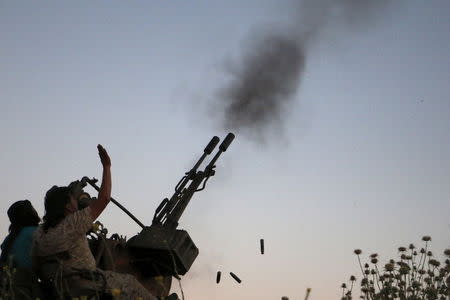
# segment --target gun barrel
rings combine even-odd
[[[229,133],[219,147],[219,149],[207,166],[204,171],[197,171],[198,168],[204,160],[213,150],[221,140],[216,136],[213,137],[205,148],[203,154],[194,166],[178,183],[175,188],[175,192],[169,200],[165,202],[165,205],[159,205],[152,223],[155,224],[161,224],[169,228],[175,229],[178,225],[178,222],[191,199],[194,193],[203,189],[209,177],[214,175],[214,171],[215,163],[219,157],[229,146],[235,137],[233,133]],[[203,185],[199,190],[198,187],[203,183]]]
[[[234,134],[230,132],[226,137],[219,147],[220,150],[224,152],[225,152],[233,140],[234,140],[235,136]]]
[[[207,156],[212,152],[219,142],[221,140],[216,136],[214,136],[207,145],[204,150],[204,152],[189,172],[187,172],[185,176],[181,178],[175,188],[175,191],[171,198],[167,202],[163,208],[161,202],[161,209],[156,211],[155,216],[152,223],[161,223],[165,221],[163,219],[168,217],[171,213],[173,209],[177,206],[180,199],[179,198],[181,194],[188,182],[194,179],[198,168]]]
[[[206,177],[202,171],[198,171],[195,177],[186,189],[182,194],[180,198],[176,198],[177,201],[172,209],[167,213],[166,218],[162,224],[168,228],[173,228],[174,230],[178,226],[178,222],[191,199],[193,195],[204,179]]]
[[[204,150],[205,154],[206,152],[209,156],[219,142],[220,141],[219,137],[215,136],[214,136],[205,148]]]

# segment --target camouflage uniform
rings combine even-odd
[[[91,229],[93,220],[90,211],[90,207],[85,208],[67,216],[56,227],[49,228],[46,234],[41,226],[35,231],[32,252],[35,266],[40,276],[45,280],[52,280],[57,284],[63,284],[67,289],[77,288],[88,285],[97,289],[102,289],[109,293],[120,291],[120,299],[135,299],[139,297],[146,300],[155,300],[156,298],[136,280],[135,276],[108,271],[104,271],[96,268],[96,263],[89,246],[86,236],[86,232]],[[92,278],[98,279],[92,282]]]

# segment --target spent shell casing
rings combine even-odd
[[[234,274],[233,272],[230,272],[230,275],[239,283],[241,283],[241,279]]]
[[[261,254],[264,254],[264,239],[260,239],[260,248]]]
[[[305,298],[305,300],[308,300],[311,290],[311,288],[307,288]]]
[[[221,276],[221,271],[218,271],[216,277],[216,283],[218,284],[220,282]]]

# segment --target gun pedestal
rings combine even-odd
[[[160,225],[153,225],[143,229],[139,234],[131,238],[127,243],[127,245],[133,258],[133,263],[144,275],[153,276],[170,276],[185,275],[200,252],[188,234],[185,230],[170,229]]]

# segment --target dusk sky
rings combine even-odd
[[[363,258],[376,251],[382,262],[397,256],[397,247],[413,243],[421,247],[421,236],[432,236],[431,250],[439,256],[450,243],[450,0],[380,0],[378,4],[358,7],[356,0],[342,0],[342,6],[330,0],[123,1],[0,1],[0,186],[1,235],[6,236],[9,223],[5,212],[15,200],[29,199],[42,217],[44,213],[43,197],[51,185],[65,185],[84,176],[101,178],[101,166],[95,146],[100,143],[108,150],[112,160],[113,196],[145,223],[150,225],[154,211],[163,198],[170,197],[177,182],[201,155],[204,147],[215,134],[222,139],[231,130],[237,137],[217,163],[216,175],[209,180],[206,190],[195,194],[178,227],[187,230],[201,252],[190,271],[181,281],[186,300],[218,299],[303,299],[307,287],[312,288],[310,300],[340,299],[340,286],[351,274],[361,277],[353,249],[363,249]],[[227,102],[221,91],[230,86],[237,69],[245,67],[246,54],[257,55],[265,46],[250,47],[264,32],[287,34],[300,46],[305,59],[291,92],[281,98],[279,113],[270,114],[280,103],[257,102],[267,113],[263,123],[245,125],[225,122]],[[111,202],[99,219],[110,231],[131,237],[141,228]],[[259,253],[259,238],[265,238],[265,255]],[[227,275],[232,271],[243,280],[240,285]],[[171,289],[181,295],[178,283],[174,280]],[[214,283],[219,270],[223,273],[220,284]]]

